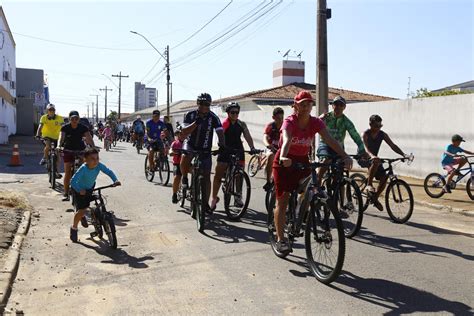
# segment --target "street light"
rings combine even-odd
[[[167,116],[171,115],[169,109],[170,105],[170,73],[169,52],[169,46],[166,47],[165,51],[165,55],[164,55],[142,34],[135,31],[129,31],[133,34],[137,35],[141,37],[149,43],[153,48],[162,58],[166,60],[167,78]]]

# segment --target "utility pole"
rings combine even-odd
[[[166,59],[167,77],[167,115],[169,118],[170,112],[170,72],[169,53],[169,45],[167,45],[165,53]]]
[[[106,89],[98,89],[101,91],[105,91],[105,109],[104,113],[105,113],[104,117],[104,121],[108,120],[107,119],[107,95],[108,91],[113,91],[112,89],[108,89],[106,85],[105,88]]]
[[[126,75],[122,75],[120,70],[120,73],[117,75],[112,75],[112,77],[118,77],[119,79],[119,91],[118,108],[118,117],[120,120],[121,116],[121,79],[123,78],[127,78],[130,76]]]
[[[89,110],[89,104],[86,104],[87,108],[87,118],[89,121],[89,113],[90,115]]]
[[[331,18],[331,9],[327,9],[326,0],[317,0],[317,49],[316,74],[317,82],[316,80],[317,104],[317,109],[318,115],[328,112],[328,65],[327,42],[327,20]]]
[[[96,113],[95,115],[96,119],[96,123],[100,122],[99,121],[98,110],[98,99],[99,95],[97,94],[92,94],[89,96],[95,96],[96,98],[96,109],[95,113]],[[93,107],[92,109],[92,113],[94,113]]]
[[[173,100],[173,83],[170,83],[170,91],[171,89],[170,96],[170,101],[172,104]]]
[[[411,84],[411,78],[409,75],[408,79],[408,83],[407,94],[407,99],[411,98],[410,97],[410,92],[411,86],[410,88]]]

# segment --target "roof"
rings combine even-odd
[[[0,13],[2,17],[5,22],[6,30],[12,41],[13,45],[13,47],[16,47],[16,44],[12,33],[7,20],[6,17],[5,12],[4,14],[3,6],[0,6]]]
[[[293,83],[288,85],[249,92],[247,93],[215,100],[214,103],[223,103],[236,100],[249,98],[253,99],[284,100],[293,100],[294,96],[303,90],[309,90],[315,97],[316,93],[316,85],[307,83]],[[339,95],[343,96],[348,102],[369,102],[394,100],[394,98],[377,95],[358,92],[349,90],[333,88],[329,87],[328,99],[332,99]]]
[[[141,115],[143,119],[149,116],[151,117],[152,112],[157,109],[161,111],[162,115],[165,113],[167,105],[166,104],[162,104],[157,107],[151,107],[143,109],[142,110],[131,113],[125,117],[122,113],[122,120],[126,121],[130,120],[135,119],[137,115]],[[194,106],[196,106],[196,101],[194,100],[180,100],[170,104],[170,109],[172,109],[172,112],[180,112],[182,108],[183,109],[188,108]]]
[[[450,86],[435,90],[432,90],[432,92],[439,92],[447,90],[459,89],[468,88],[474,88],[474,80],[469,80],[471,81],[468,81]]]

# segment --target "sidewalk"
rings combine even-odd
[[[9,137],[9,144],[0,144],[0,156],[4,156],[6,155],[10,158],[14,144],[18,144],[19,146],[20,156],[42,155],[43,151],[43,146],[42,142],[33,138],[33,136],[18,136],[14,135]]]

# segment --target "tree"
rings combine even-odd
[[[435,92],[429,91],[427,88],[423,87],[416,91],[416,96],[415,94],[414,98],[422,98],[440,96],[456,95],[461,94],[466,94],[473,93],[473,91],[465,91],[447,90]]]
[[[111,111],[109,115],[107,116],[107,120],[110,121],[117,121],[118,119],[118,113],[115,111]]]

